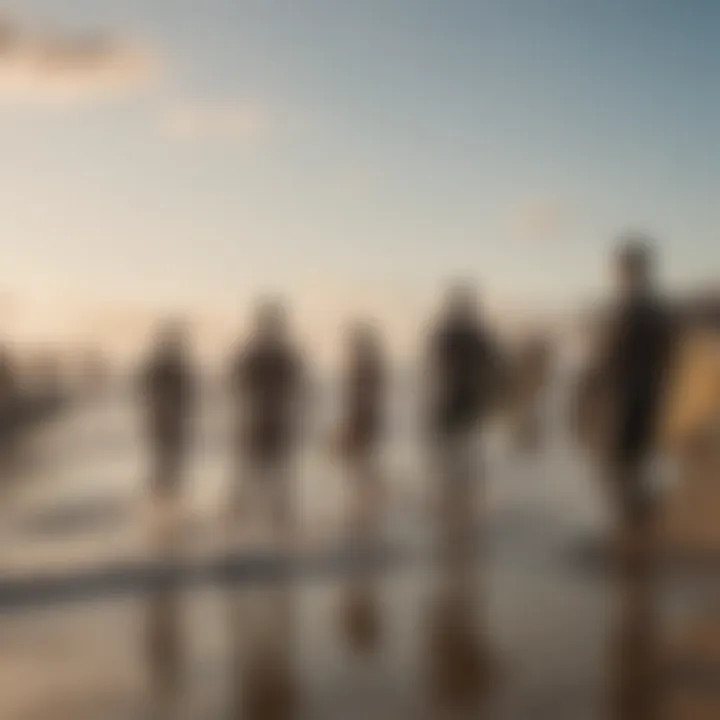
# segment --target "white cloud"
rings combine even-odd
[[[0,21],[0,102],[18,104],[66,105],[112,97],[134,90],[158,77],[162,69],[159,54],[151,48],[122,38],[95,34],[87,35],[36,30],[5,21]]]
[[[209,101],[187,100],[173,104],[164,111],[161,120],[163,129],[171,136],[183,139],[202,139],[213,138],[242,141],[255,139],[266,131],[269,124],[269,114],[267,108],[259,103],[235,100]]]

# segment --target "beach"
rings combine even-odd
[[[297,571],[281,571],[268,558],[279,552],[261,540],[226,539],[220,518],[229,472],[221,404],[205,403],[196,450],[187,475],[187,528],[171,556],[178,570],[168,582],[152,581],[167,561],[148,540],[144,458],[134,399],[122,393],[107,401],[80,406],[44,430],[23,483],[8,496],[3,516],[0,591],[0,694],[3,718],[44,718],[241,717],[462,717],[582,719],[616,717],[612,689],[618,680],[616,644],[634,640],[623,635],[616,611],[623,591],[600,563],[583,558],[582,548],[600,539],[609,524],[601,491],[590,463],[573,447],[562,424],[563,388],[555,388],[545,411],[546,437],[537,456],[514,453],[501,432],[489,432],[477,477],[481,500],[471,580],[459,594],[441,566],[431,561],[433,476],[410,432],[398,432],[382,463],[387,493],[380,512],[383,541],[393,557],[366,575],[352,571],[351,561],[320,562],[345,546],[343,508],[347,479],[322,445],[320,430],[301,456],[295,480],[302,536],[286,559]],[[674,585],[666,592],[668,609],[652,640],[668,644],[714,597],[706,582],[693,594]],[[475,637],[485,663],[475,677],[454,688],[442,680],[453,668],[453,649],[433,641],[453,619],[462,622],[459,638]],[[286,715],[266,701],[286,689]],[[236,571],[217,571],[228,557]]]

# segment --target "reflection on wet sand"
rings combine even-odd
[[[432,717],[444,717],[467,718],[476,717],[486,705],[490,688],[490,672],[491,668],[489,644],[486,633],[482,594],[475,585],[477,580],[470,571],[466,573],[456,569],[444,572],[439,581],[427,620],[427,684]]]
[[[356,654],[368,656],[378,652],[382,643],[382,626],[381,611],[378,595],[378,584],[374,568],[360,560],[358,570],[351,574],[341,593],[340,602],[340,627],[341,633],[350,649]],[[379,498],[374,492],[369,495],[360,491],[353,494],[349,508],[348,537],[354,550],[362,558],[362,553],[372,553],[378,533],[377,517],[380,510]],[[356,479],[361,490],[374,481],[374,473],[370,478],[359,475]]]
[[[296,606],[295,589],[292,578],[285,578],[265,587],[240,587],[228,589],[228,634],[231,646],[229,668],[229,717],[250,720],[284,720],[298,716],[298,682],[295,660]],[[274,473],[253,477],[252,482],[264,484],[249,487],[256,493],[244,495],[243,518],[249,510],[251,515],[259,516],[259,528],[272,542],[287,537],[292,518],[289,505],[287,464],[281,463]]]
[[[355,654],[365,656],[376,655],[382,646],[382,621],[376,586],[370,578],[356,581],[349,584],[344,593],[341,602],[341,628],[343,636],[348,646]]]
[[[426,622],[427,642],[427,661],[426,666],[430,717],[475,718],[484,710],[489,699],[491,668],[485,601],[483,594],[483,564],[476,547],[475,530],[480,519],[475,499],[480,476],[479,463],[469,442],[454,444],[453,451],[444,453],[444,471],[440,478],[444,498],[443,513],[438,517],[440,547],[435,570],[436,585]]]
[[[621,573],[616,582],[617,598],[617,618],[610,637],[608,705],[611,720],[654,720],[659,717],[662,705],[660,695],[662,687],[662,649],[660,633],[661,627],[657,605],[657,593],[649,567],[636,566]]]
[[[182,700],[182,693],[184,685],[183,666],[184,651],[181,624],[181,605],[178,590],[169,583],[167,586],[152,592],[148,596],[145,628],[151,716],[155,720],[173,720],[179,716]]]
[[[295,607],[294,590],[291,584],[281,583],[263,591],[241,590],[230,593],[230,636],[232,644],[232,655],[230,665],[230,718],[253,720],[283,720],[298,716],[298,682],[295,664]]]
[[[718,600],[716,596],[710,606],[696,612],[690,620],[684,624],[677,636],[673,638],[670,647],[672,652],[669,667],[669,678],[672,682],[667,693],[666,706],[668,720],[712,720],[720,716],[720,633],[720,616]]]
[[[620,720],[705,720],[720,715],[720,654],[718,613],[714,611],[698,613],[692,607],[693,586],[703,596],[702,584],[709,578],[674,572],[689,569],[682,561],[717,550],[717,532],[712,510],[719,456],[716,432],[711,427],[708,434],[695,438],[693,444],[686,446],[679,462],[680,482],[666,495],[649,492],[653,478],[643,478],[638,474],[628,479],[621,474],[612,480],[623,491],[615,508],[618,519],[615,530],[617,616],[611,638],[608,699],[611,717]],[[680,605],[683,614],[693,618],[676,638],[670,616],[660,606],[665,591],[689,595]],[[662,559],[681,561],[665,564]]]

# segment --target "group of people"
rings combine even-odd
[[[312,404],[308,368],[291,340],[285,308],[277,301],[265,301],[257,308],[252,333],[231,362],[228,385],[236,412],[233,441],[238,467],[254,474],[281,475],[291,459],[298,440],[298,431]],[[442,317],[431,338],[428,355],[429,367],[426,375],[432,400],[428,415],[430,433],[435,437],[448,439],[468,434],[497,401],[502,362],[500,346],[479,311],[471,286],[457,286],[450,291]],[[179,488],[182,464],[190,442],[192,418],[197,408],[197,388],[183,325],[172,323],[165,327],[141,375],[154,465],[152,476],[157,492],[174,494]],[[362,473],[371,473],[371,462],[385,429],[387,392],[389,381],[388,363],[379,332],[371,323],[358,323],[350,327],[342,383],[341,400],[343,411],[342,425],[333,442],[336,451]]]
[[[655,287],[652,248],[642,239],[629,239],[617,250],[615,269],[619,293],[610,320],[579,386],[579,412],[573,420],[580,433],[600,430],[605,444],[603,453],[613,479],[609,485],[620,516],[648,517],[651,502],[642,478],[643,467],[653,448],[658,418],[676,343],[671,310]],[[530,443],[538,428],[537,401],[548,374],[551,352],[546,338],[532,338],[514,358],[504,350],[480,311],[471,285],[452,287],[441,316],[429,338],[423,391],[429,398],[425,423],[434,446],[452,453],[500,407],[518,418],[519,439]],[[237,489],[247,486],[250,476],[283,484],[298,441],[298,430],[312,403],[306,365],[291,339],[288,318],[281,302],[265,301],[257,308],[251,335],[232,360],[229,385],[236,414],[234,442],[237,464],[243,474]],[[152,476],[156,493],[174,496],[181,486],[182,465],[191,440],[191,421],[198,403],[196,382],[183,325],[170,323],[163,329],[141,376],[154,466]],[[381,337],[374,325],[361,323],[351,327],[343,374],[343,423],[336,443],[351,467],[371,476],[372,459],[383,435],[389,374]],[[292,512],[286,501],[277,511],[287,517]]]

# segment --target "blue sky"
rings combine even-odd
[[[653,232],[663,249],[667,281],[684,285],[716,279],[720,271],[720,143],[716,142],[720,119],[720,3],[710,0],[282,0],[24,0],[5,14],[14,29],[68,39],[84,33],[111,35],[114,48],[69,71],[77,74],[80,91],[61,102],[46,99],[54,80],[26,73],[9,90],[0,70],[0,183],[6,197],[0,223],[0,251],[9,290],[37,299],[48,296],[174,307],[200,306],[233,314],[258,290],[284,288],[313,314],[387,310],[400,324],[408,307],[431,302],[446,276],[474,276],[497,306],[558,307],[604,289],[607,252],[615,233],[631,226]]]

